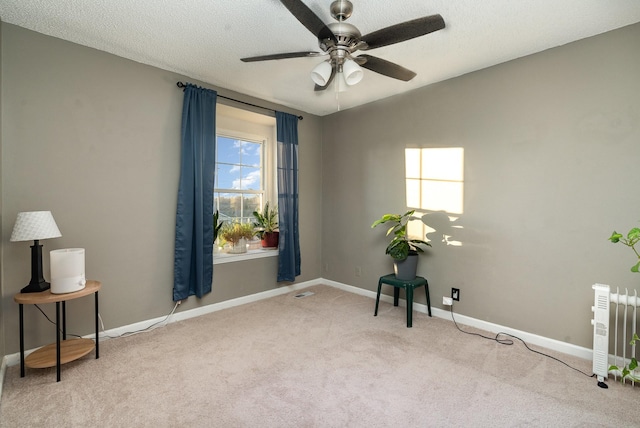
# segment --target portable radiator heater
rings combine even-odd
[[[592,320],[593,328],[593,372],[597,377],[599,384],[608,378],[610,365],[622,367],[628,364],[631,358],[636,356],[636,345],[629,344],[637,330],[638,323],[637,310],[640,305],[637,289],[631,293],[626,289],[623,295],[617,287],[616,292],[612,293],[609,285],[594,284],[594,305],[592,309],[594,316]],[[611,371],[616,378],[622,374],[618,371]],[[639,369],[634,373],[636,377],[640,376]],[[615,311],[612,310],[612,304],[615,304]],[[635,382],[631,378],[632,385]]]

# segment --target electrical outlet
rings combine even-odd
[[[453,299],[451,297],[443,296],[443,305],[450,306],[454,305],[453,304]]]
[[[362,268],[359,266],[358,265],[355,269],[355,276],[357,277],[361,277],[362,275]]]
[[[324,266],[324,271],[327,272],[329,271],[329,263],[325,263]]]
[[[457,288],[452,288],[451,291],[451,298],[455,301],[459,301],[460,299],[460,290]]]

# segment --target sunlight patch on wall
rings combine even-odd
[[[405,148],[406,190],[406,201],[408,209],[416,209],[416,216],[425,215],[425,219],[435,213],[446,213],[449,223],[455,222],[464,211],[463,203],[464,199],[464,149],[460,147],[453,147],[449,148]],[[441,224],[430,227],[420,222],[410,222],[408,233],[413,236],[426,236],[435,237],[447,245],[461,245],[460,241],[453,241],[448,233],[440,234]],[[462,226],[453,226],[457,228]]]
[[[443,211],[453,214],[463,214],[464,148],[455,147],[456,148],[409,148],[405,150],[407,206],[415,209],[431,211]]]

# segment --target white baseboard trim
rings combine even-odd
[[[587,360],[592,360],[593,356],[593,350],[553,339],[518,330],[466,316],[454,313],[456,322],[460,325],[464,325],[484,330],[495,334],[500,333],[506,333],[517,337],[529,344],[543,347],[552,350],[581,358]],[[322,279],[321,283],[337,288],[374,299],[376,298],[377,292],[372,291],[329,280]],[[431,307],[432,315],[441,318],[452,321],[451,313],[447,310]],[[428,314],[426,305],[414,302],[413,309],[424,314]],[[382,294],[379,300],[389,303],[393,303],[393,297]],[[406,308],[406,301],[401,299],[398,304]]]
[[[234,299],[213,304],[177,313],[172,316],[173,321],[179,321],[230,308],[281,295],[285,294],[312,286],[323,284],[322,279],[316,279],[291,285],[283,286],[270,290]]]
[[[375,299],[377,293],[372,291],[330,280],[319,278],[258,293],[175,313],[168,318],[165,316],[107,330],[99,335],[101,341],[109,339],[109,336],[116,337],[123,334],[147,329],[155,325],[163,325],[250,303],[317,285],[326,285],[356,294]],[[455,317],[458,324],[477,328],[494,333],[503,332],[520,338],[529,344],[540,346],[556,351],[588,360],[592,359],[593,351],[590,349],[503,326],[462,315],[456,313]],[[0,371],[0,393],[6,367],[19,364],[20,358],[19,352],[4,357]],[[431,307],[432,315],[447,320],[451,320],[451,315],[449,311]],[[428,309],[425,304],[414,303],[414,310],[426,314]],[[393,297],[382,294],[380,300],[389,303],[393,303]],[[406,301],[401,299],[399,303],[402,307],[406,307]],[[25,356],[33,352],[36,348],[24,352]],[[93,339],[96,334],[91,334],[83,337]]]

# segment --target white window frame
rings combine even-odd
[[[237,132],[224,130],[220,130],[216,135],[216,139],[222,137],[229,139],[261,144],[261,165],[259,166],[261,174],[260,180],[261,182],[261,190],[224,189],[214,186],[214,193],[231,193],[245,195],[245,194],[256,195],[260,195],[262,205],[269,200],[268,195],[271,185],[266,181],[273,168],[269,165],[270,161],[268,154],[268,139],[260,136]],[[244,217],[251,217],[247,213],[243,210]],[[214,205],[214,211],[218,208]],[[217,166],[217,158],[216,163]]]
[[[262,183],[263,191],[262,204],[268,202],[273,206],[277,206],[277,200],[276,131],[275,118],[267,118],[262,115],[231,107],[218,105],[218,109],[223,111],[231,109],[231,116],[227,117],[224,113],[216,118],[217,123],[216,138],[220,136],[252,142],[262,142],[263,146],[262,164]],[[260,258],[278,256],[278,250],[272,250],[254,249],[242,254],[231,254],[214,251],[213,260],[213,265]],[[244,193],[236,190],[226,189],[231,191],[228,193]],[[218,191],[217,183],[214,183],[214,193]],[[242,116],[239,119],[236,115]]]

